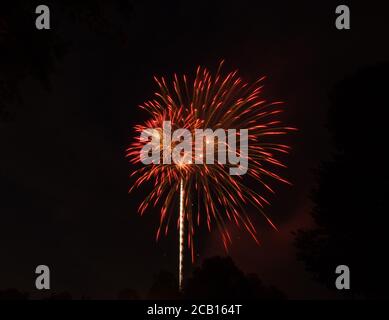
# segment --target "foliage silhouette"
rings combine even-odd
[[[68,292],[60,292],[58,293],[53,293],[46,299],[49,300],[72,300],[72,295]]]
[[[0,300],[25,300],[29,299],[29,294],[24,292],[22,292],[16,289],[8,289],[0,291]]]
[[[192,277],[188,279],[184,289],[184,298],[189,299],[225,299],[229,300],[256,299],[286,299],[285,295],[273,286],[268,287],[262,284],[258,276],[254,274],[246,275],[236,266],[230,257],[220,257],[216,256],[205,260],[200,268],[196,268],[193,273]]]
[[[153,283],[147,295],[147,299],[156,300],[165,300],[178,299],[180,298],[180,294],[178,290],[178,282],[175,276],[171,273],[163,270],[158,273],[154,277]]]
[[[387,233],[389,185],[388,152],[385,152],[388,120],[386,116],[388,107],[387,78],[389,71],[389,63],[383,63],[359,71],[338,84],[331,95],[331,105],[329,111],[328,124],[335,150],[332,160],[322,164],[318,171],[317,186],[312,195],[314,205],[312,216],[317,226],[309,230],[299,230],[296,235],[297,257],[305,263],[306,269],[312,273],[315,279],[329,288],[335,290],[336,266],[343,264],[350,268],[350,292],[343,290],[343,293],[351,297],[365,297],[369,298],[388,297],[387,286],[389,282],[388,268],[389,262],[385,256],[388,251]]]
[[[125,289],[121,291],[120,291],[117,296],[117,300],[139,300],[140,298],[137,292],[133,289]]]
[[[51,85],[49,76],[55,71],[57,62],[61,60],[70,50],[72,40],[61,31],[60,25],[65,24],[69,21],[86,25],[88,29],[100,35],[118,40],[124,45],[128,45],[128,36],[123,25],[116,20],[114,16],[109,16],[106,12],[115,11],[122,17],[124,21],[128,21],[132,11],[132,6],[129,0],[116,0],[109,3],[101,0],[95,1],[90,0],[84,1],[65,1],[61,2],[49,0],[44,3],[55,13],[55,19],[51,20],[53,25],[49,33],[35,28],[35,9],[39,2],[23,0],[0,1],[0,123],[12,120],[15,116],[15,108],[23,103],[21,88],[22,81],[29,76],[39,81],[48,90]]]

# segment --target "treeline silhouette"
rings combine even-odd
[[[111,1],[95,0],[78,1],[72,0],[58,2],[58,1],[49,0],[44,3],[53,11],[62,13],[56,15],[50,32],[39,32],[35,27],[35,9],[38,3],[26,0],[16,0],[12,1],[0,1],[0,50],[1,54],[0,65],[0,123],[14,120],[16,113],[24,104],[21,87],[23,81],[28,77],[38,80],[45,89],[49,90],[51,86],[50,75],[56,71],[57,63],[63,60],[64,56],[72,50],[72,40],[70,35],[60,31],[58,27],[71,23],[78,23],[85,26],[94,33],[109,39],[113,39],[124,46],[128,46],[128,36],[121,22],[110,18],[107,13],[111,9],[126,21],[130,20],[133,9],[130,1],[116,0]]]
[[[236,266],[230,257],[215,257],[205,259],[201,266],[195,269],[190,277],[186,281],[183,291],[179,293],[177,277],[169,271],[161,271],[154,276],[153,282],[147,294],[142,298],[135,290],[128,288],[119,292],[116,298],[119,300],[137,300],[141,299],[160,300],[199,299],[226,299],[230,300],[235,299],[241,300],[266,299],[287,299],[284,293],[272,286],[267,286],[263,284],[256,274],[251,274],[246,275]],[[30,294],[13,289],[8,289],[0,292],[0,300],[26,300],[30,298]],[[73,297],[69,292],[51,293],[45,300],[71,300]],[[80,299],[93,299],[93,297],[83,297]]]
[[[307,230],[298,230],[296,237],[296,243],[299,259],[304,262],[307,270],[312,273],[315,279],[335,291],[336,265],[344,264],[350,268],[350,291],[344,290],[340,293],[350,297],[381,298],[388,297],[389,272],[388,274],[389,261],[386,256],[389,249],[387,236],[388,232],[389,167],[387,147],[388,109],[389,105],[388,86],[389,62],[360,70],[337,84],[331,95],[331,106],[329,110],[328,125],[334,147],[334,153],[331,161],[324,162],[317,173],[317,185],[312,194],[314,205],[312,215],[317,227]]]

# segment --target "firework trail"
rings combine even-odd
[[[183,184],[183,179],[181,179],[180,182],[180,197],[179,218],[179,289],[182,290],[183,280],[183,268],[184,242],[184,218],[183,201],[184,197]]]
[[[268,202],[265,197],[248,187],[245,182],[250,179],[263,186],[263,191],[274,192],[267,180],[275,180],[285,183],[290,183],[274,172],[274,167],[285,167],[276,156],[290,152],[290,147],[278,142],[281,136],[297,129],[283,125],[279,119],[282,101],[267,102],[262,96],[264,76],[249,86],[238,76],[237,71],[231,72],[225,76],[221,75],[222,61],[214,77],[206,68],[198,67],[195,78],[191,81],[186,75],[180,77],[175,74],[171,85],[163,78],[154,78],[159,88],[153,99],[146,102],[139,107],[149,112],[150,117],[144,124],[136,125],[135,130],[138,134],[134,141],[126,151],[131,164],[141,163],[141,151],[147,142],[140,139],[140,133],[154,128],[153,134],[160,138],[161,143],[154,146],[163,157],[174,149],[175,143],[164,145],[162,141],[171,141],[163,129],[164,121],[171,121],[172,131],[183,127],[193,133],[197,129],[248,129],[248,170],[245,177],[229,175],[229,168],[239,165],[222,164],[217,161],[213,164],[196,164],[197,153],[183,154],[181,163],[143,165],[131,174],[135,181],[129,192],[148,182],[152,182],[153,188],[138,208],[141,216],[148,207],[160,206],[160,224],[156,234],[157,241],[163,231],[167,235],[170,223],[176,219],[179,232],[179,242],[180,252],[179,271],[180,285],[182,285],[182,263],[185,240],[194,260],[193,236],[196,228],[204,221],[210,231],[213,223],[218,227],[225,249],[232,240],[226,225],[229,220],[233,222],[239,227],[243,227],[258,244],[258,234],[250,218],[245,211],[245,207],[254,205],[272,227],[278,230],[262,209]],[[211,151],[217,157],[220,141],[204,141],[204,144],[213,143],[215,147]],[[175,216],[173,208],[177,203],[176,197],[179,193],[179,217]],[[184,240],[184,229],[188,231]],[[240,136],[235,137],[238,145]],[[231,147],[227,144],[227,151]],[[204,158],[208,155],[199,155]]]

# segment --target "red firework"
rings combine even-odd
[[[164,121],[170,121],[173,129],[184,128],[193,133],[195,129],[248,129],[248,179],[253,179],[268,192],[274,192],[266,180],[271,179],[286,183],[290,183],[272,170],[276,167],[286,167],[277,159],[277,155],[289,152],[290,147],[279,143],[281,136],[297,129],[283,125],[279,119],[282,101],[267,102],[262,96],[264,76],[251,85],[243,81],[235,71],[222,76],[220,71],[223,61],[214,76],[206,68],[198,67],[195,78],[192,82],[184,75],[179,77],[175,74],[171,85],[163,78],[154,78],[159,88],[153,99],[146,102],[139,107],[149,112],[150,117],[145,123],[135,126],[135,130],[138,134],[135,141],[127,150],[127,155],[133,165],[141,162],[141,150],[148,141],[141,140],[139,134],[152,128],[162,141],[166,138],[162,129]],[[181,229],[185,221],[188,231],[187,245],[191,250],[192,260],[194,259],[193,240],[196,225],[199,226],[204,219],[210,231],[213,222],[219,228],[225,249],[231,241],[231,237],[226,227],[226,222],[231,221],[245,228],[257,243],[259,243],[256,230],[244,207],[251,205],[258,209],[272,227],[278,230],[262,209],[268,202],[264,196],[245,185],[246,177],[230,175],[228,169],[235,165],[216,163],[210,164],[196,164],[193,158],[181,163],[143,165],[130,175],[136,179],[130,191],[139,187],[146,182],[153,182],[154,186],[150,193],[139,206],[139,211],[142,215],[149,206],[161,206],[159,226],[156,237],[158,239],[162,231],[167,234],[170,222],[176,219],[179,226],[181,238],[183,234]],[[180,215],[175,216],[171,209],[174,205],[177,194],[181,195]],[[156,146],[162,157],[165,146],[161,143]],[[216,145],[213,151],[217,154],[217,142],[213,141]],[[175,147],[169,144],[169,149]],[[195,203],[195,210],[191,207]]]

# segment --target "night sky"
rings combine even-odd
[[[245,80],[252,81],[266,74],[265,94],[269,99],[286,101],[283,121],[300,129],[287,138],[294,150],[285,160],[289,167],[283,173],[294,185],[288,186],[275,183],[276,196],[269,196],[272,205],[265,209],[281,231],[277,233],[258,216],[255,220],[262,242],[260,247],[247,235],[233,228],[233,242],[229,253],[238,267],[247,272],[257,273],[264,283],[274,285],[291,298],[329,298],[335,295],[315,281],[296,258],[292,232],[312,225],[310,193],[315,184],[315,170],[321,162],[331,158],[332,149],[326,124],[329,95],[335,84],[360,68],[387,60],[389,56],[387,9],[381,4],[348,2],[351,13],[351,30],[336,30],[335,25],[335,8],[344,1],[299,1],[207,2],[194,1],[153,3],[149,1],[133,1],[122,11],[114,5],[102,5],[103,31],[95,28],[88,22],[75,18],[54,1],[49,1],[52,23],[51,31],[34,31],[35,13],[31,12],[31,21],[24,21],[20,33],[51,33],[64,44],[64,55],[55,59],[46,84],[31,73],[18,80],[18,100],[8,107],[9,118],[0,121],[0,289],[13,288],[39,295],[35,287],[35,266],[42,264],[50,266],[53,291],[67,291],[76,297],[86,296],[110,299],[125,288],[132,288],[143,294],[151,286],[153,274],[163,269],[176,273],[177,266],[177,235],[172,227],[168,237],[155,242],[155,233],[159,223],[158,210],[150,210],[141,218],[137,212],[137,206],[150,189],[144,189],[128,194],[131,183],[129,176],[134,169],[125,158],[125,150],[133,138],[133,125],[146,119],[147,114],[139,110],[138,105],[151,98],[155,90],[154,75],[170,77],[175,73],[194,74],[199,64],[215,71],[220,61],[225,60],[225,71],[238,69]],[[206,257],[225,254],[218,232],[215,228],[211,233],[204,231],[196,241],[197,266]],[[31,63],[39,68],[39,57],[31,56]],[[18,59],[14,59],[7,67],[18,69]],[[25,50],[22,43],[17,50]]]

